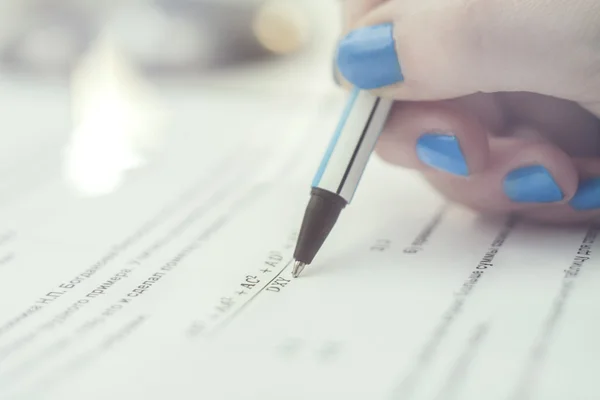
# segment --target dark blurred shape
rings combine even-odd
[[[300,2],[285,0],[161,0],[122,2],[95,2],[67,0],[30,0],[22,3],[10,30],[0,39],[0,68],[6,71],[47,75],[68,75],[83,53],[92,46],[96,37],[107,28],[125,56],[141,70],[152,75],[196,74],[211,69],[233,66],[297,52],[307,43],[310,34],[306,16]]]

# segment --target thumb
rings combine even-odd
[[[595,102],[599,100],[600,84],[600,5],[596,0],[538,0],[516,1],[494,0],[389,0],[370,8],[352,27],[351,31],[339,41],[336,60],[340,75],[351,84],[362,89],[373,90],[377,95],[391,97],[401,100],[436,100],[461,96],[477,92],[528,91],[580,102]]]

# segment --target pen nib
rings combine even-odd
[[[292,274],[294,278],[298,278],[304,269],[306,265],[306,264],[299,261],[295,261],[293,266],[292,273]]]

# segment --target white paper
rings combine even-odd
[[[530,226],[512,219],[490,220],[447,204],[416,175],[372,160],[355,197],[316,260],[297,281],[291,278],[289,262],[316,165],[343,104],[336,96],[318,102],[247,95],[234,98],[215,91],[188,104],[179,103],[180,118],[175,118],[163,150],[142,169],[127,172],[122,184],[109,195],[81,198],[57,168],[48,170],[48,179],[3,192],[10,198],[0,210],[0,399],[77,399],[371,399],[486,400],[504,399],[600,399],[597,373],[600,369],[600,276],[595,229],[585,227],[554,229]]]

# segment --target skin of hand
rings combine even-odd
[[[396,101],[376,150],[385,161],[420,171],[432,186],[449,199],[483,213],[514,213],[536,221],[556,223],[587,222],[600,219],[600,61],[600,1],[591,0],[344,0],[346,31],[338,43],[335,61],[337,73],[343,86],[359,88]]]

